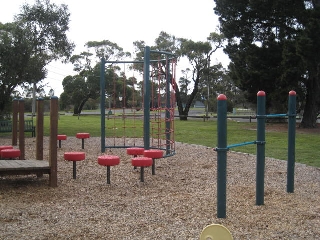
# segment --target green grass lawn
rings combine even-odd
[[[186,121],[175,120],[174,124],[175,128],[175,141],[186,143],[203,145],[212,148],[217,147],[217,122],[212,120],[208,121],[190,119]],[[78,118],[77,116],[61,115],[59,119],[58,133],[73,136],[78,132],[89,132],[92,137],[101,137],[100,122],[100,116],[94,115],[83,115]],[[312,166],[320,167],[319,147],[320,137],[319,133],[302,133],[296,132],[296,150],[295,154],[296,162],[303,163]],[[120,117],[116,119],[106,119],[106,136],[121,136],[125,135],[129,137],[135,136],[139,137],[143,137],[143,125],[142,120],[138,120],[126,119],[125,121]],[[287,160],[287,149],[288,143],[286,131],[268,131],[269,124],[266,124],[266,147],[265,156],[273,158]],[[227,126],[228,135],[227,140],[228,145],[256,140],[256,123],[228,121]],[[230,150],[247,153],[256,154],[256,145],[248,145],[240,147],[233,148]],[[44,135],[49,135],[49,117],[45,116],[44,127],[45,131]],[[0,136],[11,135],[2,132]],[[28,136],[29,132],[25,135]],[[125,128],[123,127],[125,122]]]

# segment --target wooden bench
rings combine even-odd
[[[8,120],[0,120],[0,133],[3,132],[12,132],[12,121]],[[24,132],[30,132],[32,133],[32,137],[35,137],[35,126],[33,126],[33,120],[24,120]]]

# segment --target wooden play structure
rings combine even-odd
[[[13,116],[12,139],[12,145],[17,145],[17,135],[19,135],[19,148],[21,153],[19,159],[20,160],[0,160],[0,176],[9,175],[21,175],[36,174],[39,178],[44,174],[49,174],[49,186],[53,187],[57,187],[57,149],[58,115],[58,97],[51,97],[50,104],[50,128],[49,151],[49,161],[43,160],[43,139],[44,133],[43,128],[44,124],[44,114],[43,99],[38,99],[37,102],[36,131],[36,160],[25,160],[25,149],[24,114],[24,100],[14,100],[13,105]]]

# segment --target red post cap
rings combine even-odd
[[[296,94],[297,93],[293,90],[292,89],[289,93],[290,96],[295,96]]]
[[[227,100],[227,99],[226,95],[222,94],[218,94],[220,95],[217,97],[217,100]]]
[[[263,91],[258,91],[257,96],[266,96],[265,92]]]

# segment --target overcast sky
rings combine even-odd
[[[194,41],[205,41],[211,32],[215,31],[218,25],[218,19],[213,10],[214,4],[214,0],[105,0],[92,0],[88,1],[72,0],[51,0],[51,3],[62,4],[67,4],[71,14],[70,19],[70,30],[68,34],[70,40],[76,44],[76,48],[73,54],[77,54],[84,50],[84,44],[89,41],[94,41],[109,40],[116,43],[126,51],[133,52],[133,42],[139,40],[145,41],[147,45],[154,45],[154,40],[158,37],[160,32],[163,31],[175,36],[190,39]],[[58,96],[63,92],[62,83],[63,78],[68,75],[73,73],[71,64],[65,65],[58,63],[51,63],[48,67],[48,76],[46,80],[55,91],[55,95]],[[33,4],[35,0],[11,0],[2,5],[0,9],[0,22],[4,23],[13,21],[13,16],[20,12],[20,7],[25,3]],[[214,63],[222,62],[224,64],[228,62],[228,58],[221,52],[213,56]]]

